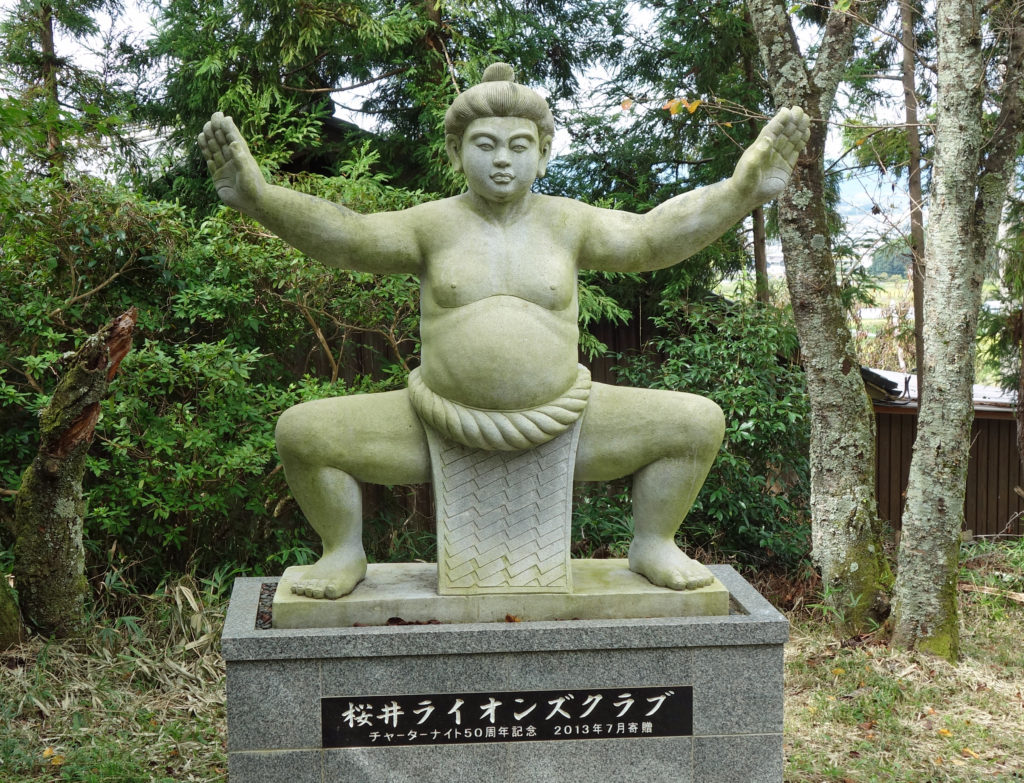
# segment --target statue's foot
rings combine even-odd
[[[714,578],[709,569],[685,555],[671,540],[649,537],[635,537],[629,549],[629,566],[631,570],[644,576],[653,584],[677,590],[692,590],[710,585]]]
[[[365,576],[367,564],[366,558],[362,551],[340,550],[325,555],[313,565],[306,569],[300,580],[293,582],[291,588],[293,593],[313,598],[323,598],[334,599],[350,593]]]

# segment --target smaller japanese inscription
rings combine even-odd
[[[328,748],[493,742],[505,742],[682,736],[692,736],[692,686],[541,691],[522,691],[423,695],[331,697],[322,699],[322,747]]]

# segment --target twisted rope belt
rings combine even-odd
[[[468,447],[493,451],[511,451],[524,450],[546,443],[569,429],[584,412],[591,389],[591,378],[588,370],[580,364],[574,385],[555,400],[533,408],[511,411],[478,409],[448,400],[429,389],[420,376],[420,368],[413,369],[409,377],[410,399],[421,420],[448,438]]]

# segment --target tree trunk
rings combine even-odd
[[[900,646],[916,648],[956,661],[959,649],[956,585],[973,411],[972,390],[975,369],[976,333],[984,280],[995,256],[995,242],[1010,172],[1016,159],[1022,124],[1022,72],[1024,68],[1024,23],[1015,9],[993,26],[1009,38],[1002,70],[987,62],[982,49],[981,0],[937,0],[938,74],[936,145],[928,237],[928,275],[925,281],[925,350],[928,391],[920,407],[902,527],[894,605],[893,642]],[[982,129],[987,69],[1002,72],[1000,111],[991,138],[984,138]]]
[[[753,240],[753,250],[755,273],[755,290],[756,300],[763,304],[770,304],[770,287],[767,269],[766,231],[763,207],[757,207],[752,212]]]
[[[40,444],[35,459],[23,475],[15,505],[14,577],[25,622],[41,634],[63,637],[76,635],[83,628],[88,587],[84,573],[83,523],[85,508],[82,487],[86,454],[92,441],[102,399],[119,365],[130,348],[137,313],[133,308],[87,339],[71,361],[40,418]]]
[[[1018,349],[1018,384],[1016,400],[1016,423],[1017,427],[1016,438],[1018,454],[1022,469],[1024,469],[1024,309],[1018,312],[1015,336]],[[1017,487],[1015,491],[1024,492],[1024,487]]]
[[[749,0],[748,5],[776,105],[801,105],[812,119],[811,139],[799,159],[791,181],[779,199],[779,221],[787,281],[804,360],[811,411],[811,503],[813,555],[837,618],[847,631],[862,631],[886,611],[892,576],[882,550],[875,486],[875,423],[841,302],[826,220],[823,156],[828,119],[840,77],[852,52],[855,27],[854,16],[835,11],[830,13],[814,68],[809,72],[782,0]],[[852,12],[873,14],[874,5],[856,4]]]
[[[914,309],[915,361],[919,404],[925,387],[924,370],[925,365],[923,333],[924,315],[924,281],[925,277],[924,252],[923,193],[921,175],[921,149],[918,122],[918,101],[916,91],[915,65],[916,61],[916,41],[913,29],[913,11],[912,0],[900,0],[903,57],[902,68],[908,153],[908,173],[912,263],[911,267]]]
[[[24,637],[24,630],[16,601],[4,575],[0,574],[0,652],[22,641]]]
[[[763,206],[758,206],[751,212],[753,253],[755,274],[755,300],[765,305],[770,304],[770,286],[767,269],[767,243],[765,215]],[[754,58],[744,53],[743,60],[744,71],[749,82],[754,83],[756,78]],[[755,139],[759,131],[757,119],[752,117],[749,121]],[[745,22],[750,23],[749,9],[745,14]]]
[[[41,35],[43,91],[49,104],[47,122],[47,158],[52,169],[59,171],[63,168],[63,158],[58,120],[60,110],[58,84],[58,75],[59,65],[55,48],[53,6],[44,3],[39,7]]]

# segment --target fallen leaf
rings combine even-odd
[[[962,755],[977,759],[981,757],[975,752],[968,747],[965,747],[960,750]]]

